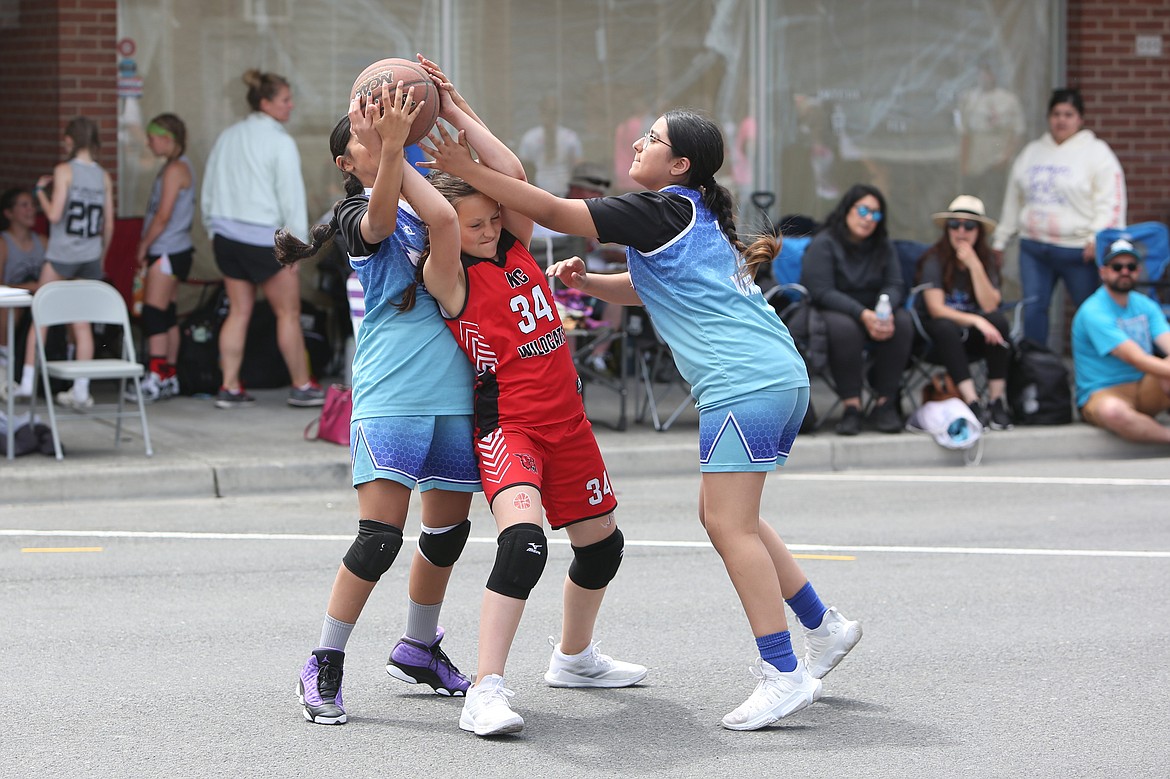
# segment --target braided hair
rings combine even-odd
[[[285,229],[278,230],[275,237],[275,257],[282,265],[291,266],[303,259],[308,259],[333,249],[336,235],[339,230],[335,204],[333,217],[327,224],[315,225],[310,230],[311,244],[305,244]],[[347,155],[349,142],[351,135],[351,125],[348,115],[342,117],[330,134],[329,141],[331,155],[334,160]],[[343,184],[347,198],[361,193],[365,190],[359,179],[351,172],[343,172]]]
[[[737,234],[734,212],[734,202],[730,192],[716,181],[715,174],[724,163],[724,139],[718,126],[710,120],[692,111],[675,109],[664,114],[671,145],[676,156],[688,157],[691,164],[685,186],[701,191],[704,203],[716,218],[721,229],[742,259],[741,269],[745,279],[754,279],[763,265],[772,261],[779,253],[782,241],[778,235],[762,234],[749,246],[744,244]]]

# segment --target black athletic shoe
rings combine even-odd
[[[895,402],[890,400],[875,407],[872,413],[873,424],[880,432],[893,434],[903,432],[903,422]]]
[[[1005,405],[1003,398],[999,398],[992,402],[990,410],[990,423],[991,429],[1005,431],[1014,429],[1011,416]]]
[[[859,407],[850,406],[846,406],[842,416],[836,426],[836,431],[838,435],[847,436],[856,436],[861,432],[862,420],[862,413]]]
[[[992,420],[991,414],[987,406],[978,400],[973,400],[968,405],[971,411],[977,420],[984,429],[987,429],[991,426]]]

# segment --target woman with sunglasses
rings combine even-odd
[[[878,399],[871,414],[874,425],[880,432],[897,433],[904,429],[899,407],[902,375],[913,344],[913,321],[902,306],[906,292],[899,260],[889,239],[884,218],[886,210],[884,195],[876,187],[857,183],[844,194],[806,250],[802,263],[801,284],[806,287],[827,328],[829,347],[829,367],[844,410],[836,429],[839,435],[858,435],[862,425],[861,393],[868,349],[871,365],[871,380]],[[875,310],[882,295],[888,295],[894,313],[883,319]]]
[[[1074,305],[1079,306],[1098,286],[1095,239],[1098,230],[1126,225],[1127,196],[1123,170],[1110,147],[1084,126],[1084,104],[1078,89],[1054,89],[1048,105],[1048,132],[1027,145],[1013,163],[1005,196],[1001,220],[991,242],[994,250],[1001,253],[1013,235],[1020,235],[1019,262],[1024,308],[1024,336],[1046,346],[1049,334],[1049,306],[1057,279],[1062,280]]]
[[[919,260],[915,284],[927,285],[920,298],[923,327],[933,344],[931,358],[941,363],[982,425],[997,430],[1012,429],[1011,417],[1005,403],[1006,379],[1010,359],[1009,322],[998,309],[1001,302],[999,270],[987,242],[987,234],[995,229],[996,222],[986,216],[983,202],[977,197],[962,195],[953,200],[946,211],[933,214],[931,219],[943,230],[940,238]],[[988,376],[988,404],[982,402],[971,376],[969,361],[985,359]]]

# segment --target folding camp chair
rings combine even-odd
[[[639,423],[644,422],[648,412],[655,431],[666,431],[694,402],[689,385],[678,372],[671,351],[654,327],[643,309],[633,308],[627,314],[627,342],[633,349],[638,381],[641,390],[636,401],[635,418]],[[669,398],[678,398],[675,406],[664,418],[661,407]]]
[[[1121,228],[1108,228],[1098,232],[1096,238],[1096,252],[1098,266],[1102,263],[1112,244],[1121,239],[1129,241],[1134,247],[1142,261],[1141,278],[1138,285],[1141,291],[1160,302],[1164,311],[1170,314],[1170,280],[1167,276],[1167,270],[1170,263],[1170,231],[1165,224],[1158,222],[1143,222]]]
[[[153,456],[140,381],[145,369],[137,360],[126,305],[120,293],[112,286],[103,282],[87,280],[49,282],[37,290],[32,300],[32,316],[41,378],[44,388],[56,459],[63,460],[58,424],[59,420],[50,388],[50,378],[56,378],[70,381],[82,378],[119,380],[116,406],[108,408],[95,407],[78,412],[76,416],[87,418],[115,417],[115,447],[120,447],[123,417],[139,415],[146,456]],[[122,328],[122,358],[52,361],[46,359],[41,329],[75,322],[118,325]],[[125,392],[127,379],[132,381],[138,407],[137,412],[125,408]]]

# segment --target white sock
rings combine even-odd
[[[84,401],[89,395],[89,389],[90,379],[86,378],[80,378],[75,380],[72,389],[74,398],[80,401]]]
[[[30,365],[24,365],[19,386],[18,394],[25,395],[31,395],[33,389],[35,374],[35,368]]]

